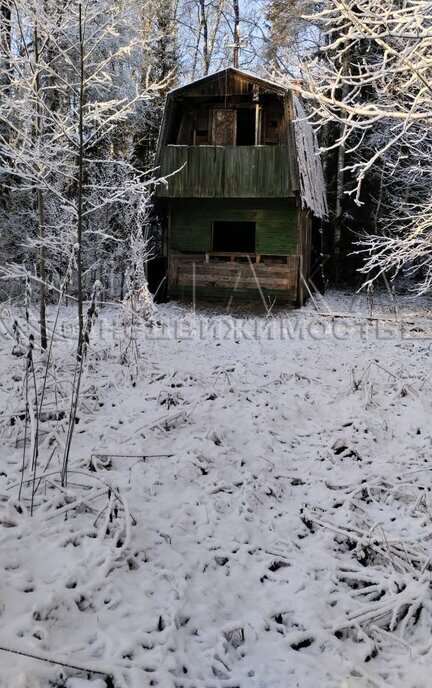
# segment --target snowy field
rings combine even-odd
[[[64,309],[50,369],[35,488],[34,513],[30,517],[31,475],[27,465],[20,503],[18,499],[26,424],[23,417],[24,358],[13,356],[9,309],[3,309],[3,335],[0,342],[0,688],[149,688],[430,688],[432,660],[432,579],[431,422],[432,302],[401,295],[397,314],[384,292],[376,297],[371,316],[365,297],[331,292],[323,299],[298,311],[272,311],[269,316],[245,313],[232,316],[214,308],[196,311],[174,303],[159,307],[161,327],[139,329],[134,340],[115,309],[103,309],[92,334],[75,434],[67,489],[60,486],[59,472],[73,369],[73,310]],[[25,340],[26,327],[22,313],[18,324]]]

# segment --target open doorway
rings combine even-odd
[[[213,221],[213,251],[227,253],[255,253],[255,240],[256,222],[234,221]]]
[[[255,145],[256,112],[255,108],[239,108],[237,111],[237,120],[236,143],[237,146],[251,146]]]

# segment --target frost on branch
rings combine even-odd
[[[432,121],[431,97],[432,93],[430,14],[430,3],[425,0],[409,0],[401,4],[390,0],[350,0],[342,3],[332,0],[325,9],[309,18],[321,29],[323,39],[320,51],[304,68],[302,96],[308,98],[321,124],[331,124],[332,139],[325,142],[326,150],[337,150],[341,179],[338,199],[348,195],[369,214],[363,225],[367,284],[387,271],[392,275],[406,269],[418,278],[420,294],[430,290],[432,254],[430,236],[432,221],[431,195]]]
[[[158,316],[156,307],[149,289],[145,268],[145,266],[151,254],[149,242],[145,237],[139,221],[136,226],[131,232],[130,239],[131,261],[128,277],[129,285],[129,289],[123,304],[126,310],[125,315],[123,319],[125,323],[130,322],[137,318],[149,325],[155,325],[158,321]],[[147,215],[147,207],[142,212],[138,213],[138,218],[143,214]]]

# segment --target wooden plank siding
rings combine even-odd
[[[169,145],[164,147],[161,157],[160,172],[161,178],[173,174],[167,181],[169,185],[159,184],[155,195],[160,198],[185,198],[189,197],[202,198],[288,198],[296,196],[293,187],[293,172],[290,168],[290,145],[268,146],[181,146]]]
[[[170,201],[169,215],[170,219],[170,228],[169,245],[172,250],[193,253],[206,253],[212,250],[212,221],[247,221],[256,223],[255,246],[256,253],[276,255],[296,254],[298,250],[298,212],[295,199],[276,199],[272,200],[255,198],[250,200],[238,199],[205,200],[201,199],[178,199]]]
[[[227,299],[234,295],[236,299],[259,300],[261,296],[275,298],[280,302],[287,302],[296,303],[298,295],[299,255],[288,256],[285,264],[241,263],[224,262],[206,263],[203,254],[191,254],[187,255],[171,250],[169,264],[169,295],[184,298],[204,298],[210,300]]]

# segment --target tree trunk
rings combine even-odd
[[[338,149],[337,163],[336,186],[335,213],[334,242],[334,256],[335,274],[336,282],[339,275],[340,247],[342,224],[342,202],[344,191],[344,180],[345,152],[345,142],[342,142]],[[345,136],[345,125],[342,124],[340,129],[341,131],[341,136]]]
[[[210,66],[209,56],[208,33],[208,28],[205,4],[205,0],[200,0],[200,21],[203,38],[203,57],[204,75],[208,74]]]
[[[238,69],[239,65],[239,60],[240,38],[240,31],[239,27],[240,23],[240,15],[239,4],[238,0],[233,0],[234,20],[234,55],[233,66]]]
[[[341,245],[341,235],[343,223],[342,210],[343,212],[343,200],[345,184],[345,161],[346,149],[345,138],[347,131],[347,126],[344,121],[346,117],[345,113],[341,113],[340,136],[341,142],[338,149],[336,177],[335,219],[334,226],[334,275],[335,281],[338,281],[340,275]],[[348,91],[346,83],[343,82],[341,90],[341,100],[344,101]],[[342,74],[348,74],[348,58],[346,55],[342,67]]]
[[[0,83],[4,90],[5,94],[9,94],[11,77],[10,73],[11,63],[11,0],[0,0]],[[0,132],[6,143],[9,143],[9,128],[5,122],[1,126],[2,131]],[[6,205],[7,192],[0,180],[0,204]]]
[[[36,192],[38,214],[39,252],[40,301],[39,306],[41,346],[43,350],[47,349],[46,303],[46,270],[45,235],[45,213],[43,191],[39,187]],[[39,63],[39,43],[37,22],[36,18],[34,29],[35,82],[36,108],[35,137],[39,155],[41,154],[42,142],[42,128],[43,124],[42,117],[41,87]]]
[[[79,111],[78,130],[78,157],[77,161],[78,169],[77,210],[77,297],[78,319],[79,332],[78,347],[78,352],[80,356],[82,352],[83,324],[83,295],[82,272],[82,251],[83,229],[83,210],[84,158],[84,91],[85,87],[84,80],[84,32],[82,12],[82,6],[80,2],[79,7],[79,71],[80,73],[78,107]]]

